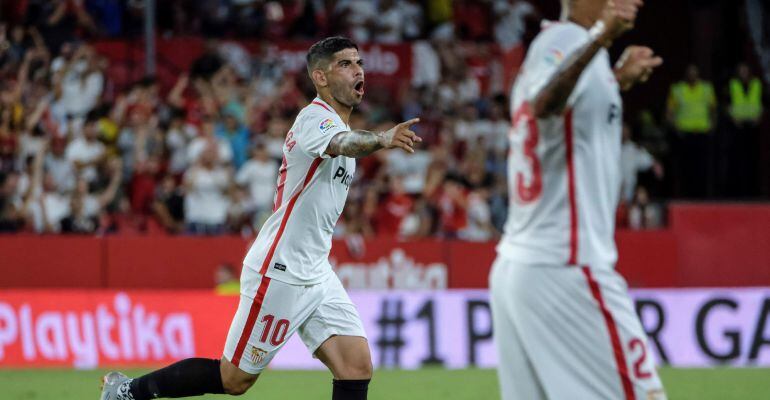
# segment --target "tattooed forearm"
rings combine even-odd
[[[339,133],[334,136],[330,142],[325,152],[331,155],[340,155],[348,157],[358,158],[366,156],[378,150],[384,148],[380,142],[380,134],[373,132],[361,130],[355,130]]]
[[[533,112],[537,118],[541,118],[562,113],[566,105],[568,99],[575,87],[579,77],[598,51],[602,46],[598,41],[592,40],[581,48],[574,52],[553,75],[550,80],[536,96],[533,103]]]

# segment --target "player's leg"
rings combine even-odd
[[[352,303],[336,275],[321,284],[324,290],[323,301],[299,329],[299,335],[310,351],[329,368],[334,377],[332,400],[363,400],[367,398],[368,386],[372,376],[372,365],[369,347],[358,312]]]
[[[498,357],[498,377],[502,400],[527,399],[537,400],[546,398],[528,355],[527,350],[523,345],[513,318],[515,310],[514,300],[511,290],[511,280],[515,278],[513,268],[520,268],[507,262],[504,258],[498,257],[493,265],[489,281],[494,339]]]
[[[617,310],[622,308],[614,305],[620,292],[628,299],[622,279],[613,270],[599,271],[579,267],[546,266],[525,268],[525,276],[511,289],[516,295],[517,313],[514,314],[524,347],[528,349],[533,364],[548,398],[627,400],[666,398],[660,391],[642,389],[632,375],[633,361],[627,347],[630,337],[623,333],[627,331],[625,317],[620,318]],[[605,283],[613,280],[603,278],[614,274],[620,281],[615,280],[610,290]],[[634,314],[629,302],[627,308]],[[594,274],[599,274],[602,278],[597,279]],[[637,336],[643,339],[643,332]]]
[[[624,398],[618,396],[621,386],[618,370],[612,357],[613,351],[602,317],[596,306],[580,269],[566,266],[535,266],[514,264],[511,269],[512,275],[507,288],[510,294],[511,317],[537,377],[546,398],[555,399],[617,400]]]
[[[598,308],[605,310],[605,324],[610,334],[617,336],[617,344],[620,348],[626,367],[629,389],[637,399],[651,399],[658,400],[666,398],[662,383],[658,375],[654,360],[648,350],[647,338],[628,292],[625,280],[614,270],[590,270],[584,267],[583,272],[588,285],[592,290]],[[615,324],[613,329],[610,324]],[[617,357],[620,363],[621,358]]]
[[[113,372],[104,377],[104,384],[101,396],[101,400],[142,400],[158,398],[174,398],[196,396],[208,393],[215,394],[224,394],[223,382],[220,370],[220,360],[200,358],[190,358],[178,362],[135,379],[130,379],[121,373]]]
[[[368,386],[372,376],[372,366],[370,353],[367,341],[363,337],[355,336],[332,336],[323,343],[314,354],[320,360],[329,368],[334,377],[332,400],[363,400],[367,398]]]

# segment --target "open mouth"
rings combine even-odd
[[[364,81],[359,81],[354,85],[354,89],[359,95],[363,95],[364,91]]]

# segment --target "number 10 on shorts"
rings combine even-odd
[[[275,315],[265,315],[262,319],[264,326],[260,341],[263,343],[267,343],[269,335],[270,337],[270,344],[274,346],[280,345],[284,340],[288,331],[289,325],[289,321],[285,319],[281,319],[276,322],[273,330],[273,323],[275,319]],[[272,335],[270,335],[271,330],[272,330]]]

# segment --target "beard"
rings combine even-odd
[[[332,87],[331,91],[332,97],[338,102],[348,107],[352,108],[360,104],[362,100],[362,96],[357,95],[357,94],[353,88],[347,85],[339,85]]]

